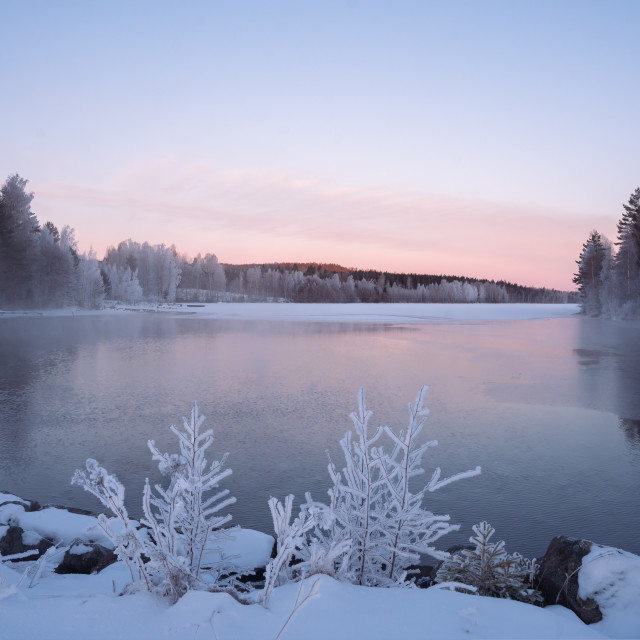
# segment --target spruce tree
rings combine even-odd
[[[620,286],[620,293],[624,300],[640,296],[638,288],[640,277],[640,188],[637,188],[631,195],[627,204],[623,205],[624,212],[617,225],[618,237],[616,244],[619,248],[616,258],[616,269]]]
[[[27,193],[25,189],[28,181],[15,174],[8,177],[0,191],[0,271],[3,275],[0,284],[0,299],[12,305],[23,304],[30,296],[29,286],[33,278],[33,255],[36,249],[36,243],[39,227],[37,219],[30,206],[34,193]]]
[[[578,285],[581,303],[583,312],[592,315],[598,315],[601,309],[600,298],[601,274],[605,256],[605,242],[602,236],[594,229],[583,245],[583,249],[577,262],[579,271],[574,275],[573,282]]]

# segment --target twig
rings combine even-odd
[[[316,587],[319,579],[316,579],[312,584],[309,591],[304,598],[300,599],[304,586],[304,582],[301,582],[294,605],[287,619],[274,639],[274,640],[278,640],[294,616],[309,600],[318,595],[314,593]]]

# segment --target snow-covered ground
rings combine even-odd
[[[145,591],[123,596],[117,595],[131,578],[125,566],[120,561],[93,575],[57,575],[46,566],[39,577],[24,572],[36,563],[0,563],[0,638],[8,640],[87,640],[136,640],[169,638],[179,640],[276,640],[334,640],[416,638],[461,639],[468,638],[640,638],[640,557],[595,545],[591,554],[585,558],[579,579],[581,595],[596,597],[605,616],[602,622],[587,626],[565,607],[557,606],[543,608],[512,601],[462,594],[431,588],[426,590],[369,588],[338,582],[325,575],[314,576],[299,584],[292,583],[276,588],[267,609],[260,604],[242,604],[226,593],[189,592],[173,605]],[[0,506],[0,524],[19,523],[30,536],[46,534],[65,543],[77,536],[95,539],[95,529],[87,535],[86,528],[96,524],[95,518],[56,509],[28,512],[19,503]],[[227,544],[226,553],[235,555],[237,566],[255,566],[268,560],[273,538],[261,533],[240,529]],[[22,501],[15,496],[0,493],[0,504],[9,500]]]
[[[97,311],[63,309],[41,312],[37,315],[66,316],[74,315],[119,314],[126,312],[159,312],[183,314],[200,318],[327,322],[364,322],[402,324],[450,322],[475,322],[538,319],[575,316],[580,310],[579,305],[571,304],[436,304],[390,303],[372,304],[359,303],[351,304],[321,304],[317,303],[301,304],[251,303],[209,303],[203,304],[180,303],[155,305],[148,304],[132,305],[120,304]],[[0,311],[0,317],[16,315]]]
[[[7,639],[34,640],[106,640],[127,639],[136,640],[169,638],[177,640],[274,640],[279,637],[285,640],[391,640],[397,638],[436,638],[440,640],[464,638],[603,638],[596,626],[587,627],[569,610],[559,606],[542,609],[521,603],[435,590],[376,589],[340,583],[326,576],[312,577],[302,584],[290,584],[277,588],[267,610],[259,604],[243,605],[224,593],[189,592],[172,606],[146,593],[118,596],[112,590],[121,586],[128,574],[118,562],[95,576],[68,575],[44,578],[32,589],[21,587],[15,592],[5,589],[5,596],[0,601],[0,636]],[[313,587],[312,597],[296,610],[296,599],[303,600]],[[3,577],[13,580],[10,569],[0,566]]]

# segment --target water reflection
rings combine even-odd
[[[623,420],[640,420],[640,327],[635,323],[616,322],[590,318],[583,318],[578,322],[580,347],[574,349],[579,369],[579,378],[584,395],[595,408],[616,413]]]
[[[632,419],[623,419],[625,418],[619,420],[619,425],[623,433],[624,433],[630,444],[639,455],[640,453],[640,420]]]

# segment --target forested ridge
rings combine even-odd
[[[340,265],[314,262],[230,265],[220,263],[214,253],[198,254],[194,259],[179,253],[175,246],[152,245],[127,239],[108,249],[100,262],[93,251],[80,254],[72,227],[64,226],[60,231],[52,222],[40,223],[30,207],[35,195],[27,190],[27,180],[16,174],[8,177],[0,191],[0,303],[4,308],[52,308],[68,306],[100,308],[107,299],[132,304],[143,302],[287,301],[292,302],[420,302],[503,303],[507,302],[560,303],[576,301],[576,294],[552,289],[528,287],[504,281],[491,281],[461,276],[397,273],[344,267]]]
[[[572,281],[578,285],[581,306],[584,313],[591,316],[601,316],[615,318],[640,318],[640,187],[631,194],[627,203],[623,205],[623,212],[617,226],[617,239],[614,243],[596,230],[592,230],[583,246],[582,251],[577,262],[579,268]]]

